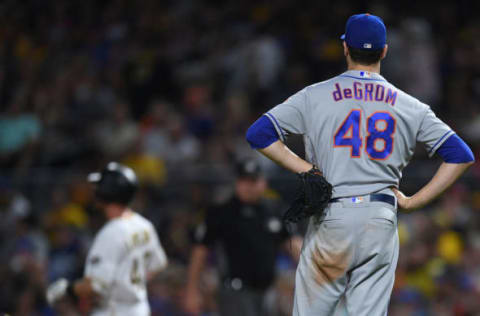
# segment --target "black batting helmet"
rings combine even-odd
[[[134,171],[130,168],[116,162],[110,162],[102,172],[90,173],[88,176],[88,181],[96,184],[95,193],[95,197],[101,201],[109,203],[118,203],[128,205],[134,197],[138,187],[138,181]]]

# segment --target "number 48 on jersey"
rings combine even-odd
[[[393,150],[394,136],[396,125],[396,121],[389,112],[375,112],[366,119],[367,135],[365,139],[366,143],[365,149],[367,154],[371,159],[378,160],[385,160],[392,154]],[[334,147],[350,147],[351,153],[351,157],[356,158],[361,157],[361,150],[363,142],[361,134],[361,129],[362,117],[360,109],[353,109],[347,116],[341,125],[337,130],[334,136]]]

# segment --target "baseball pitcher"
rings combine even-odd
[[[133,315],[146,316],[151,314],[147,299],[146,282],[151,277],[166,266],[167,262],[166,256],[161,246],[154,227],[149,221],[128,207],[129,202],[133,199],[137,186],[136,176],[132,169],[111,161],[102,173],[93,173],[89,175],[89,181],[96,184],[95,195],[108,220],[96,236],[86,259],[84,278],[71,283],[65,279],[61,279],[50,285],[47,291],[47,300],[52,305],[67,294],[74,298],[81,297],[91,299],[97,303],[91,314],[95,316],[120,315]]]
[[[341,36],[348,71],[328,80],[308,86],[262,116],[248,130],[247,139],[251,146],[282,166],[301,175],[303,190],[288,212],[287,220],[296,220],[306,217],[310,219],[296,276],[294,316],[333,315],[341,299],[348,315],[386,315],[394,278],[399,250],[397,227],[397,207],[409,211],[421,208],[444,192],[474,161],[472,152],[450,127],[435,116],[430,107],[395,87],[379,74],[381,61],[387,55],[386,28],[381,18],[367,13],[350,16],[346,24],[345,34]],[[439,155],[444,161],[429,183],[409,198],[397,190],[404,169],[412,157],[417,143],[422,143],[430,156]],[[301,159],[289,150],[283,143],[289,133],[304,135],[306,160]]]

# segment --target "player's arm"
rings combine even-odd
[[[153,225],[150,225],[149,233],[152,237],[150,248],[148,255],[147,276],[147,281],[152,280],[158,273],[166,268],[168,264],[168,260],[157,233]]]
[[[49,304],[53,306],[57,302],[65,297],[69,297],[71,299],[75,301],[79,299],[89,301],[97,301],[100,297],[99,293],[95,291],[94,287],[90,278],[84,277],[73,282],[69,282],[69,281],[63,278],[56,281],[49,286],[47,290],[47,300]]]
[[[246,137],[251,147],[255,149],[276,163],[289,170],[296,173],[305,172],[311,169],[313,165],[298,156],[294,153],[281,141],[277,131],[269,118],[265,115],[264,115],[251,125],[247,132]]]
[[[304,135],[309,129],[311,119],[309,115],[311,112],[309,99],[309,89],[308,87],[291,96],[282,103],[277,105],[271,109],[250,126],[245,137],[252,147],[267,157],[283,167],[291,171],[296,173],[309,171],[313,165],[294,154],[285,144],[287,133]]]
[[[119,258],[123,257],[128,247],[123,243],[123,239],[118,238],[118,231],[110,229],[108,230],[102,230],[96,237],[90,250],[86,260],[84,277],[73,282],[69,282],[65,279],[58,280],[49,286],[47,290],[47,299],[51,306],[57,301],[67,295],[75,299],[78,298],[95,301],[106,294],[109,290],[113,282],[117,265],[118,267]]]
[[[282,142],[279,140],[264,148],[256,149],[261,153],[276,163],[285,168],[295,173],[306,172],[312,169],[313,165],[298,156],[294,153]]]
[[[430,182],[414,195],[410,197],[405,196],[404,194],[395,188],[393,190],[397,198],[399,207],[407,211],[412,211],[422,207],[435,199],[456,181],[474,162],[474,156],[471,150],[463,140],[454,134],[447,139],[437,150],[437,154],[443,159],[443,162]]]

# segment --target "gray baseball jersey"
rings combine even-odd
[[[327,180],[334,186],[333,197],[340,197],[367,194],[392,186],[398,186],[402,171],[412,157],[417,142],[423,143],[431,157],[437,149],[454,132],[431,111],[430,107],[388,83],[380,74],[352,70],[326,81],[309,86],[289,98],[269,111],[266,115],[273,123],[283,141],[287,133],[304,135],[306,159],[320,168]]]
[[[403,169],[412,157],[417,142],[423,143],[430,157],[453,132],[449,127],[436,117],[429,107],[390,84],[379,74],[362,71],[348,71],[329,80],[309,86],[291,97],[265,114],[271,121],[283,141],[288,133],[303,134],[305,142],[306,159],[319,167],[333,187],[333,196],[338,198],[328,206],[322,217],[310,220],[296,274],[294,316],[329,315],[386,316],[394,279],[399,250],[396,209],[395,205],[373,199],[370,194],[377,193],[393,195],[389,187],[398,185]]]

